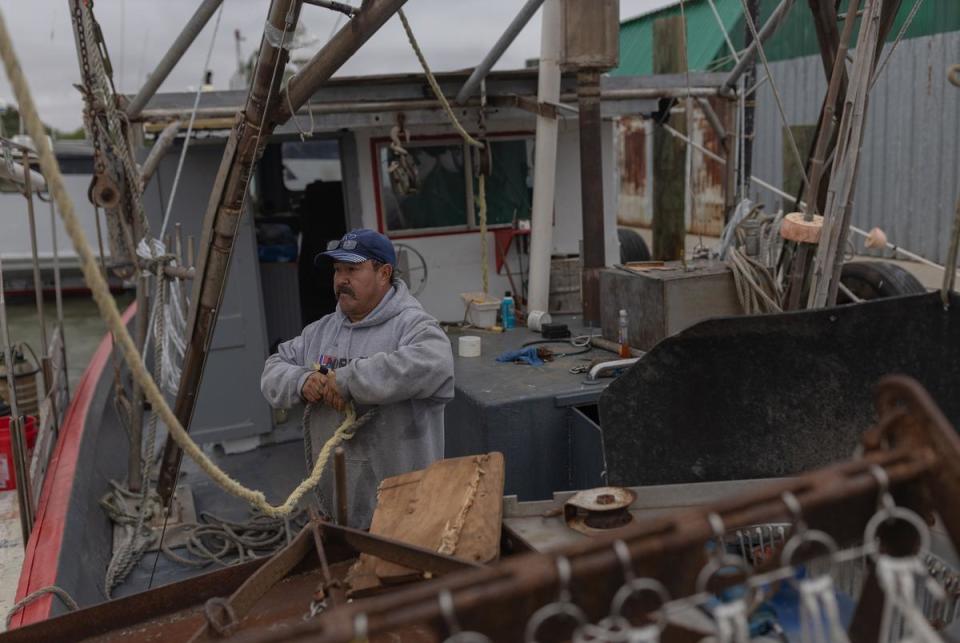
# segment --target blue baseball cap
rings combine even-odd
[[[387,237],[376,231],[368,229],[356,229],[345,234],[342,239],[330,241],[326,251],[319,253],[315,258],[314,264],[318,266],[323,256],[328,257],[335,261],[358,264],[368,260],[374,260],[396,267],[396,254],[392,243]]]

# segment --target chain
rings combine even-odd
[[[81,68],[82,85],[78,86],[83,95],[85,104],[84,115],[84,126],[93,145],[94,151],[95,173],[100,174],[105,171],[105,167],[99,131],[95,124],[94,117],[95,110],[94,97],[92,91],[93,81],[90,66],[88,48],[84,26],[81,5],[84,0],[76,0],[72,17],[77,37]]]
[[[149,225],[137,187],[140,183],[140,172],[133,159],[120,113],[116,106],[115,97],[105,44],[102,43],[102,34],[92,12],[92,3],[85,5],[83,0],[77,3],[74,19],[80,21],[77,25],[81,52],[81,65],[83,69],[85,89],[88,95],[92,122],[96,125],[91,135],[94,141],[94,149],[101,159],[105,159],[103,139],[105,138],[113,154],[120,163],[126,189],[123,191],[131,214],[140,222],[145,235],[149,232]],[[96,53],[91,52],[92,47],[96,47]],[[98,169],[103,169],[103,160]]]

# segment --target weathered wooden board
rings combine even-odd
[[[504,476],[504,463],[502,453],[440,460],[426,469],[386,479],[380,485],[377,504],[370,532],[475,562],[486,563],[497,559],[499,552]],[[366,555],[362,555],[350,573],[351,596],[374,591],[381,585],[408,582],[421,576],[420,572]]]

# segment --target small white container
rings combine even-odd
[[[460,293],[466,307],[466,320],[472,325],[479,328],[489,329],[496,326],[496,317],[500,307],[500,300],[491,298],[481,292],[470,292],[466,293]]]
[[[528,329],[534,332],[542,332],[542,325],[551,323],[552,318],[548,312],[542,311],[531,311],[527,320]]]
[[[458,353],[460,357],[479,357],[481,354],[481,338],[478,336],[460,336],[458,344]]]

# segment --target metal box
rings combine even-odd
[[[607,70],[619,65],[619,0],[563,0],[564,48],[561,65],[569,69],[584,69]]]
[[[619,312],[622,308],[628,311],[628,335],[631,346],[647,351],[661,340],[707,318],[743,314],[729,267],[719,262],[688,262],[685,268],[680,262],[667,262],[658,266],[650,266],[644,269],[607,269],[601,272],[601,320],[603,337],[612,341],[618,341]]]

